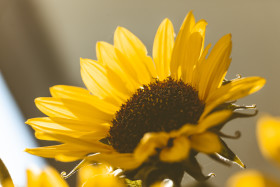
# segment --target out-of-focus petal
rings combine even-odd
[[[260,148],[264,156],[278,164],[279,167],[280,165],[280,118],[275,118],[268,116],[266,116],[261,118],[258,122],[257,131],[257,136]]]

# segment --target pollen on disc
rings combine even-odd
[[[116,112],[115,117],[112,121],[112,126],[110,129],[108,139],[111,144],[118,152],[125,153],[131,153],[140,141],[143,136],[146,132],[157,132],[164,131],[169,132],[175,129],[178,129],[187,123],[196,124],[198,121],[204,109],[205,105],[203,101],[199,100],[198,93],[194,88],[180,80],[175,80],[169,76],[168,78],[162,81],[157,80],[154,82],[147,85],[143,85],[143,87],[139,89],[121,106],[120,110]]]

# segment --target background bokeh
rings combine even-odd
[[[34,98],[41,96],[49,96],[49,87],[58,84],[64,84],[84,87],[80,74],[79,57],[96,59],[95,52],[95,42],[100,41],[106,41],[113,44],[113,34],[116,26],[124,26],[140,38],[147,47],[150,55],[155,32],[162,20],[167,17],[171,20],[177,33],[186,14],[192,9],[197,20],[206,19],[208,23],[205,44],[211,43],[215,44],[219,38],[228,33],[232,33],[233,38],[232,63],[226,78],[232,79],[237,74],[244,76],[261,76],[267,78],[267,83],[263,90],[238,102],[242,104],[251,104],[256,103],[260,112],[257,117],[246,119],[240,119],[232,121],[224,128],[223,132],[233,135],[236,130],[242,131],[242,137],[237,140],[225,140],[228,144],[249,168],[255,168],[268,173],[277,173],[276,169],[262,157],[257,146],[255,135],[256,122],[258,117],[267,113],[280,116],[280,90],[279,81],[280,59],[280,0],[238,0],[234,1],[178,0],[86,0],[82,1],[56,0],[0,0],[0,69],[15,99],[25,118],[44,116],[36,108],[34,104]],[[211,184],[223,187],[228,177],[241,169],[236,164],[229,168],[207,158],[201,154],[199,158],[203,166],[205,174],[212,172],[216,174],[215,178],[210,179]],[[61,164],[52,160],[48,161],[60,171],[64,170],[69,171],[73,165]],[[183,183],[187,183],[193,179],[186,175]],[[42,145],[48,145],[44,142],[38,142]],[[73,185],[74,179],[70,179]]]

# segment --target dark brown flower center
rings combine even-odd
[[[156,81],[147,85],[143,85],[143,88],[139,88],[126,103],[121,106],[120,110],[116,112],[115,117],[112,121],[112,126],[110,129],[108,139],[112,146],[120,153],[131,153],[140,141],[143,136],[146,132],[156,132],[163,131],[170,132],[171,130],[178,129],[186,123],[196,124],[198,121],[204,109],[204,101],[199,100],[198,93],[194,88],[180,80],[175,80],[170,77],[162,81]]]

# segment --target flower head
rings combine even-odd
[[[61,144],[52,146],[29,149],[25,151],[35,155],[52,158],[62,161],[70,161],[85,159],[84,163],[93,162],[108,163],[116,168],[122,168],[126,176],[132,179],[143,179],[148,185],[166,175],[173,175],[179,179],[185,171],[198,180],[205,179],[195,158],[197,152],[203,152],[214,158],[219,160],[221,156],[226,158],[243,166],[243,164],[221,139],[222,134],[220,130],[227,121],[241,115],[233,110],[250,107],[236,105],[230,102],[256,92],[265,84],[265,80],[260,77],[237,78],[229,81],[225,80],[225,76],[231,61],[230,55],[232,46],[231,35],[226,35],[219,40],[208,56],[210,44],[204,49],[205,30],[207,23],[203,20],[196,22],[191,11],[185,19],[175,41],[172,23],[167,18],[160,24],[154,40],[152,58],[148,56],[146,48],[138,38],[125,28],[117,27],[114,36],[114,45],[99,41],[96,46],[97,60],[81,59],[81,75],[87,89],[69,86],[55,86],[50,89],[52,97],[48,98],[37,98],[35,102],[37,107],[49,117],[29,119],[26,123],[32,126],[38,139],[61,142]],[[170,167],[179,172],[163,174],[159,171],[165,171]],[[142,175],[147,171],[153,172],[146,175]]]

